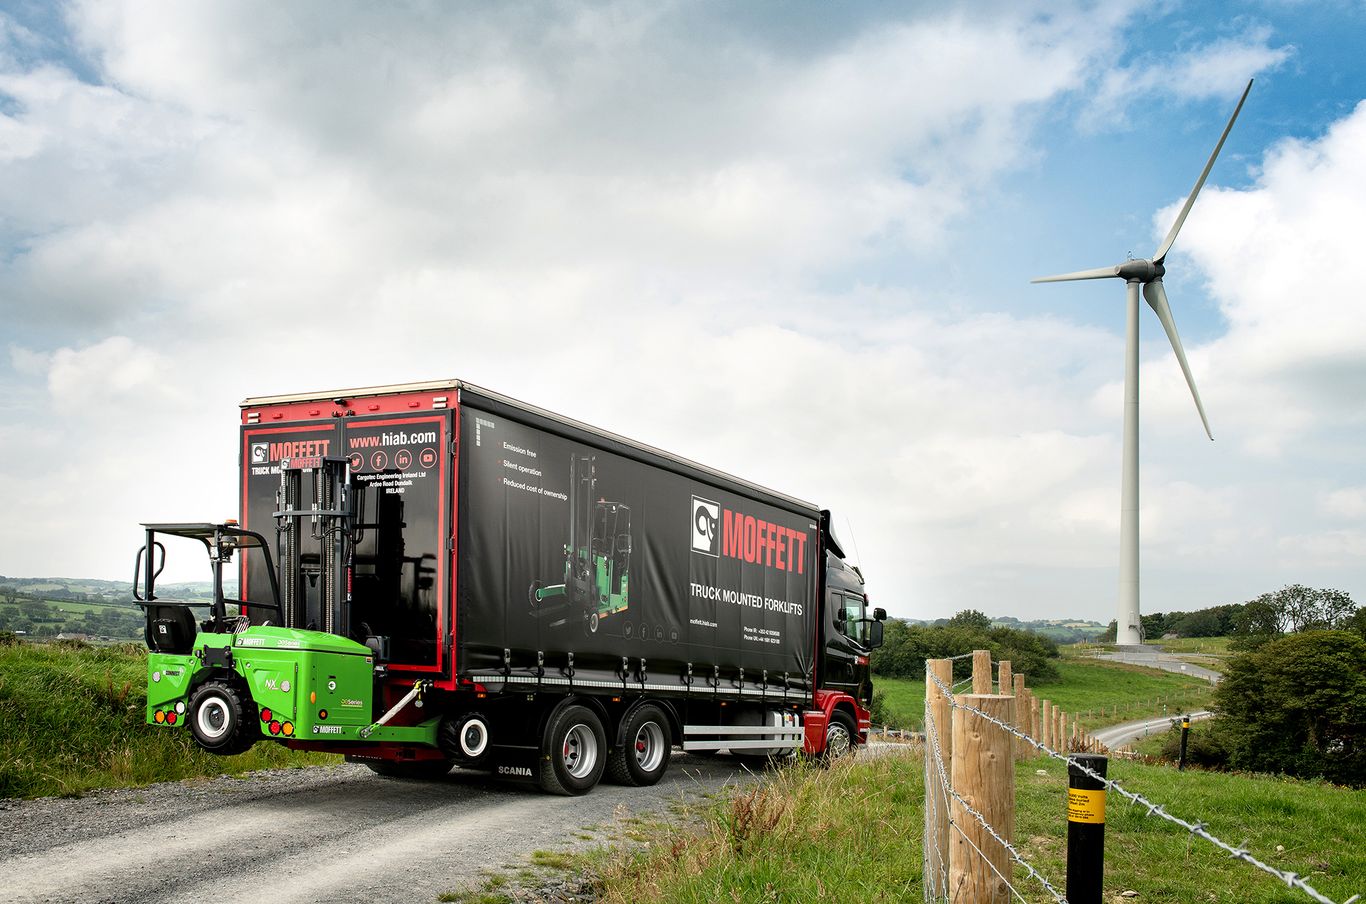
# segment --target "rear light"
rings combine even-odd
[[[277,721],[271,721],[269,724],[269,731],[271,735],[278,735],[281,730],[281,724]]]
[[[174,711],[166,714],[166,720],[167,724],[171,725],[175,725],[177,720],[177,715]]]
[[[156,710],[154,714],[154,721],[159,724],[164,723],[166,719],[166,713],[161,710]]]
[[[282,734],[288,737],[293,735],[294,731],[294,725],[290,722],[285,722],[281,727]]]
[[[260,718],[263,723],[269,723],[272,719],[272,711],[268,708],[261,709]]]

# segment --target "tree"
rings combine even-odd
[[[1174,632],[1183,637],[1207,637],[1218,636],[1221,631],[1221,619],[1214,609],[1205,609],[1189,613],[1174,613],[1169,620],[1169,630]]]
[[[1353,614],[1345,623],[1342,629],[1354,631],[1366,640],[1366,606],[1357,610]]]
[[[980,649],[989,650],[995,660],[1010,660],[1016,672],[1028,675],[1031,681],[1055,680],[1059,673],[1052,661],[1059,656],[1057,645],[1048,638],[1028,631],[1003,627],[991,628],[989,618],[969,610],[969,617],[952,619],[943,624],[931,626],[911,625],[896,621],[887,621],[884,633],[884,645],[871,653],[871,666],[875,675],[887,677],[924,678],[926,659],[955,657]],[[963,659],[954,663],[956,677],[963,678],[970,674],[971,660]],[[982,629],[984,619],[989,627]]]
[[[1260,596],[1245,605],[1236,622],[1234,649],[1255,650],[1277,636],[1305,631],[1338,629],[1351,623],[1357,608],[1347,593],[1333,589],[1316,589],[1294,584]]]
[[[957,613],[948,621],[947,626],[982,631],[990,630],[992,626],[991,619],[983,613],[974,609],[966,609]]]
[[[1255,651],[1234,657],[1215,693],[1219,726],[1233,768],[1324,778],[1358,787],[1366,785],[1366,639],[1347,631],[1308,631],[1271,640]]]

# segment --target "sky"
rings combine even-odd
[[[1157,318],[1141,307],[1142,611],[1178,611],[1243,601],[1291,582],[1342,589],[1366,604],[1366,336],[1358,262],[1366,229],[1366,6],[1359,2],[635,3],[52,3],[0,1],[0,451],[11,475],[0,518],[0,575],[129,579],[141,522],[215,520],[236,515],[238,401],[250,396],[460,377],[829,507],[877,603],[896,616],[931,619],[969,608],[1021,618],[1114,618],[1118,580],[1124,293],[1118,280],[1031,286],[1030,278],[1153,255],[1250,78],[1255,87],[1167,263],[1166,288],[1216,440],[1209,443]]]

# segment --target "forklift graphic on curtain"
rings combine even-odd
[[[564,547],[565,558],[563,583],[547,586],[535,579],[528,590],[534,616],[549,617],[564,613],[564,617],[551,625],[564,624],[572,618],[575,610],[580,611],[586,634],[597,633],[601,618],[626,610],[629,603],[628,573],[632,547],[629,506],[596,497],[595,455],[571,457],[569,494],[570,526],[568,543]]]

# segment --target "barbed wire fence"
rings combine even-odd
[[[936,675],[930,660],[926,667],[925,744],[925,812],[923,901],[961,903],[964,873],[975,872],[978,889],[995,880],[990,900],[1050,900],[1058,904],[1069,904],[1066,895],[1026,858],[1012,842],[1013,816],[1006,820],[1010,827],[1003,830],[954,787],[953,773],[945,763],[944,739],[950,726],[941,724],[934,703],[938,700],[941,717],[946,710],[954,720],[966,713],[999,729],[1008,736],[1043,755],[1069,765],[1145,811],[1146,815],[1158,817],[1213,845],[1235,859],[1249,864],[1320,904],[1338,904],[1294,872],[1281,870],[1257,858],[1243,845],[1234,846],[1211,834],[1205,821],[1180,818],[1138,792],[1134,792],[1009,722],[955,696],[958,688],[973,681],[972,677],[952,684],[951,662],[975,656],[965,654],[938,661],[949,663],[948,682]],[[1068,748],[1066,732],[1041,724],[1039,733],[1058,741],[1057,746]],[[1009,806],[1013,808],[1013,757],[1006,757],[998,766],[1011,771]],[[1023,889],[1013,881],[1013,868],[1017,863],[1029,881]],[[1357,893],[1340,904],[1363,904],[1362,896]],[[1014,721],[1029,725],[1031,720],[1018,715]],[[1047,898],[1026,898],[1026,890]],[[961,862],[970,858],[970,867]]]

